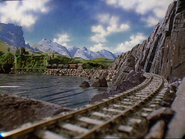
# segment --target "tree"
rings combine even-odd
[[[7,51],[10,52],[10,48],[8,47]]]
[[[19,55],[20,54],[20,50],[17,46],[16,51],[16,53],[14,54]]]
[[[21,55],[24,55],[25,53],[26,52],[24,47],[22,45],[21,50]]]

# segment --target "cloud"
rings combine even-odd
[[[5,23],[15,23],[28,29],[30,29],[36,22],[39,18],[39,14],[42,13],[46,13],[50,11],[50,8],[47,6],[45,5],[51,0],[31,0],[27,1],[9,1],[0,3],[0,22]]]
[[[130,41],[126,41],[123,43],[118,44],[116,50],[115,48],[115,52],[125,52],[130,50],[136,45],[140,43],[144,40],[148,38],[141,33],[137,33],[136,35],[133,35],[130,37]]]
[[[121,8],[125,10],[132,10],[136,12],[136,13],[144,16],[145,14],[145,17],[148,16],[150,17],[145,18],[145,20],[149,21],[150,18],[154,19],[155,17],[155,23],[157,20],[159,21],[164,18],[165,13],[168,6],[174,0],[103,0],[107,5],[114,6],[116,8]],[[147,22],[147,26],[151,26],[152,25],[151,22]]]
[[[115,33],[123,32],[129,30],[130,27],[129,24],[120,24],[119,21],[120,20],[119,17],[115,16],[111,16],[108,14],[101,14],[97,16],[97,20],[98,20],[100,24],[95,26],[92,26],[91,29],[92,32],[95,33],[91,38],[92,41],[98,43],[103,43],[107,41],[106,38],[107,36],[112,34]]]
[[[102,47],[105,46],[101,43],[99,43],[97,44],[92,47],[90,47],[90,50],[95,52],[100,51],[103,49],[107,49],[105,50],[109,49],[106,47]]]
[[[55,38],[54,37],[53,42],[55,42],[62,45],[63,46],[67,46],[67,43],[65,43],[70,41],[69,36],[68,34],[57,34],[57,38]]]
[[[147,23],[146,26],[148,27],[152,27],[158,24],[160,21],[159,19],[151,16],[147,18],[142,18],[143,21]]]

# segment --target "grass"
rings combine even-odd
[[[10,46],[6,43],[1,40],[0,41],[0,52],[4,52],[3,53],[7,52],[7,49],[10,48],[10,52],[14,55],[15,54],[15,50],[17,50],[12,46]]]

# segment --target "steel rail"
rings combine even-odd
[[[82,108],[81,108],[78,110],[68,113],[64,115],[55,116],[55,117],[48,119],[35,123],[30,126],[26,127],[22,127],[8,132],[2,133],[1,133],[3,137],[15,137],[15,138],[20,136],[38,131],[38,129],[41,129],[39,133],[42,132],[50,134],[47,132],[42,130],[43,127],[46,127],[55,124],[59,123],[59,121],[64,121],[71,118],[75,118],[77,115],[84,114],[99,108],[118,101],[124,97],[130,95],[135,92],[140,91],[153,82],[151,81],[153,80],[155,84],[155,82],[153,77],[155,77],[159,78],[159,81],[157,81],[158,84],[154,91],[149,95],[145,98],[139,101],[133,106],[132,107],[125,110],[122,113],[115,116],[107,121],[106,121],[100,125],[96,126],[88,131],[84,134],[81,134],[76,137],[81,138],[88,138],[92,136],[92,134],[96,133],[96,132],[101,130],[101,128],[103,128],[107,127],[111,123],[118,120],[119,119],[130,111],[134,110],[135,108],[139,106],[150,98],[160,90],[164,83],[163,78],[157,75],[146,73],[145,72],[146,79],[144,82],[137,86],[125,92],[120,93],[119,95],[115,95],[114,97],[110,97],[110,98],[94,104],[92,105],[85,106]]]

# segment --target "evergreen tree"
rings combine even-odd
[[[14,54],[19,55],[20,54],[20,50],[17,46],[16,51],[16,53]]]
[[[21,50],[21,55],[24,55],[25,53],[26,52],[24,47],[22,45]]]

